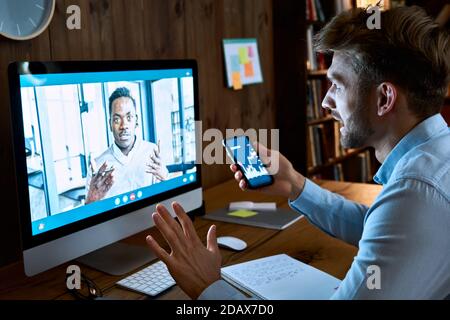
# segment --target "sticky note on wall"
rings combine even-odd
[[[248,63],[244,65],[244,71],[245,77],[253,77],[255,75],[254,71],[253,64],[252,62],[248,62]]]
[[[231,71],[234,72],[240,72],[240,60],[239,55],[231,55],[230,57]]]
[[[252,46],[249,46],[248,49],[248,56],[251,58],[255,57],[254,56],[254,51]]]
[[[245,64],[249,62],[248,47],[240,47],[238,50],[240,61],[241,64]]]
[[[223,42],[224,53],[227,84],[227,87],[238,91],[248,84],[262,83],[263,81],[257,45],[257,39],[249,38],[243,39],[224,39]]]
[[[233,88],[234,90],[238,90],[242,89],[243,86],[242,85],[241,73],[239,72],[232,72],[232,82]]]

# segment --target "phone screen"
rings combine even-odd
[[[251,144],[247,136],[236,136],[223,141],[228,154],[239,167],[243,174],[249,188],[253,189],[272,184],[273,182],[273,178],[268,172],[266,167],[258,156],[256,151]]]

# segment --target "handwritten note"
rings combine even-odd
[[[299,261],[285,254],[277,255],[250,261],[222,268],[221,272],[224,279],[263,299],[277,300],[302,299],[329,299],[335,292],[341,281],[326,273]]]

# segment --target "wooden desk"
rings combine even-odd
[[[219,222],[214,222],[217,226],[217,236],[230,235],[239,237],[248,243],[248,248],[240,253],[222,249],[223,265],[227,265],[280,253],[286,253],[300,260],[326,272],[338,278],[343,279],[351,264],[357,250],[356,248],[331,237],[322,232],[303,218],[285,230],[279,231]],[[65,280],[67,264],[58,267],[28,279],[24,274],[21,261],[13,264],[0,269],[0,299],[73,299],[70,293],[66,291]],[[233,180],[224,183],[205,191],[204,196],[207,213],[228,205],[230,201],[237,201],[250,200],[258,202],[268,201],[277,202],[279,207],[288,207],[286,199],[253,192],[242,192]],[[381,190],[381,186],[329,181],[318,181],[321,186],[355,201],[370,205]],[[147,297],[118,287],[114,283],[122,278],[108,275],[81,265],[81,270],[103,290],[105,296],[117,299],[146,299]],[[153,228],[124,240],[126,242],[145,246],[145,237],[149,232],[162,244],[161,235]],[[155,299],[190,299],[176,286]],[[206,233],[212,222],[201,218],[196,218],[194,223],[201,239],[206,239]]]

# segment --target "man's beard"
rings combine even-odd
[[[344,148],[358,148],[366,146],[369,138],[374,132],[369,119],[369,115],[370,109],[366,103],[367,99],[367,92],[364,90],[359,90],[355,101],[356,109],[350,116],[346,122],[345,127],[346,134],[341,136],[341,143]]]

